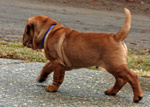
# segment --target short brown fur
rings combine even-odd
[[[140,86],[137,74],[127,68],[127,64],[126,60],[127,56],[127,48],[124,42],[124,40],[128,35],[130,30],[131,22],[131,15],[129,10],[125,8],[124,10],[126,15],[126,19],[124,25],[119,32],[115,34],[103,33],[82,33],[72,29],[71,28],[67,28],[60,24],[56,21],[55,20],[48,17],[44,16],[41,15],[29,18],[25,26],[25,30],[23,36],[23,42],[24,46],[26,46],[35,50],[38,49],[43,49],[42,45],[42,41],[44,37],[45,34],[51,25],[55,24],[55,26],[50,30],[46,36],[44,44],[45,55],[50,62],[47,63],[43,68],[39,77],[39,82],[41,82],[45,81],[48,76],[51,72],[54,72],[52,85],[48,86],[45,91],[53,92],[57,91],[59,87],[62,83],[64,78],[65,72],[66,71],[73,69],[82,68],[86,68],[92,66],[101,66],[103,67],[110,73],[115,77],[116,81],[113,87],[105,91],[105,94],[110,95],[116,95],[121,88],[128,82],[131,86],[133,88],[134,96],[133,100],[134,102],[138,102],[142,99],[143,95]]]

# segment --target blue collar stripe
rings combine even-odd
[[[45,38],[47,34],[51,29],[51,28],[55,26],[56,25],[54,25],[50,26],[50,27],[47,32],[46,32],[42,41],[42,45],[44,48],[44,44]]]

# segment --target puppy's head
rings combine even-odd
[[[43,48],[42,45],[42,41],[45,34],[51,25],[56,24],[58,23],[54,20],[48,17],[40,15],[37,16],[35,16],[28,19],[26,25],[25,23],[25,28],[23,36],[23,45],[29,47],[27,48],[31,48],[35,50],[37,49],[41,49]]]

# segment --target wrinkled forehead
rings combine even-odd
[[[38,16],[33,16],[35,17],[31,17],[27,20],[27,24],[34,24],[39,25],[40,23],[44,18],[42,16],[42,18]]]
[[[29,25],[30,26],[35,24],[36,23],[33,17],[32,17],[30,18],[29,18],[26,22],[25,26]]]
[[[48,17],[40,15],[38,15],[36,16],[31,17],[27,20],[30,21],[34,21],[32,20],[36,21],[41,20],[41,21],[47,18],[48,18]]]
[[[30,23],[34,21],[34,17],[30,17],[27,21],[27,23]]]

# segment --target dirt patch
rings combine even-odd
[[[59,5],[70,6],[82,8],[94,9],[99,10],[104,10],[102,9],[110,11],[122,12],[122,8],[123,8],[127,7],[126,8],[130,9],[131,13],[138,14],[142,14],[150,16],[150,1],[148,0],[134,0],[134,2],[126,2],[129,1],[131,0],[35,0],[41,2],[45,2],[57,4]]]

